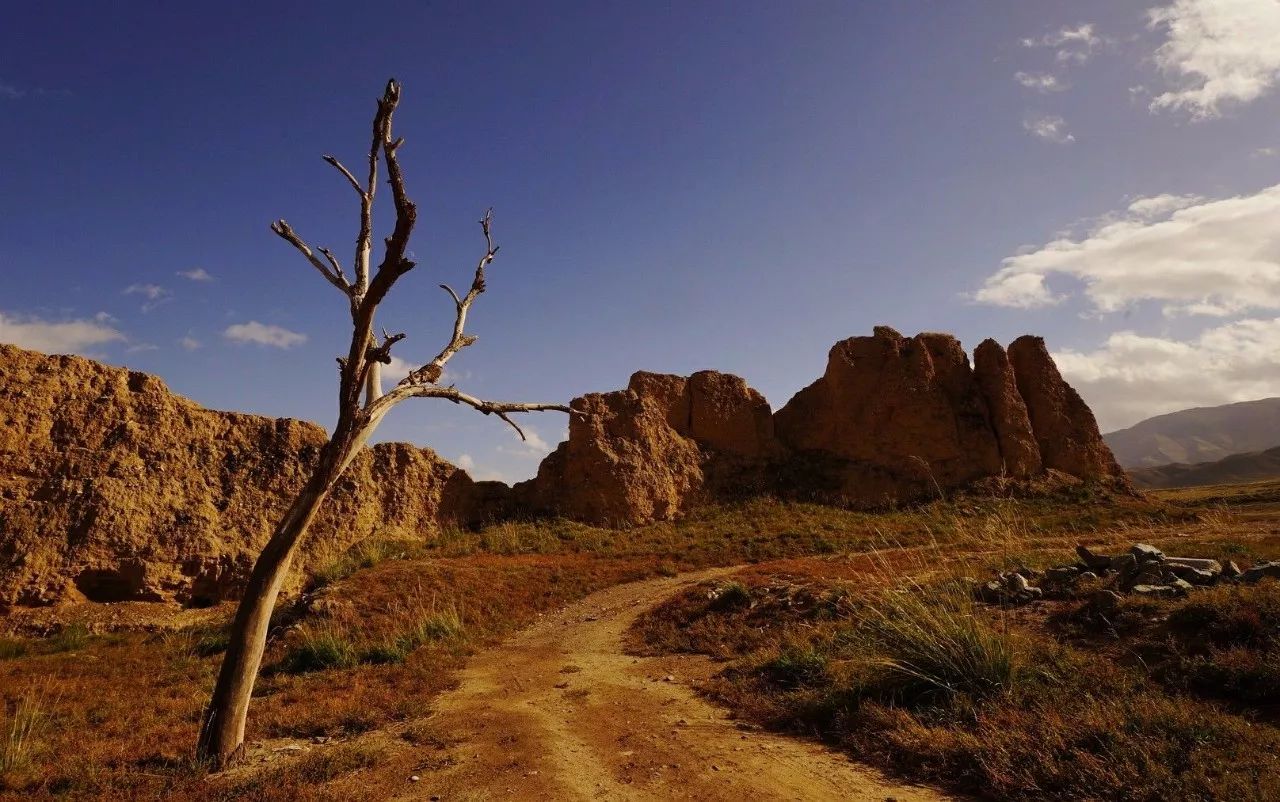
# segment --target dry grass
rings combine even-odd
[[[831,678],[852,682],[858,672],[883,670],[831,655],[830,644],[802,637],[786,615],[763,619],[755,585],[769,573],[818,573],[838,587],[877,567],[872,551],[892,539],[908,554],[940,544],[998,562],[1023,544],[1064,549],[1078,537],[1102,540],[1197,529],[1179,510],[1137,503],[1064,510],[1061,500],[965,499],[879,515],[765,500],[701,511],[682,521],[620,531],[560,521],[502,524],[477,533],[454,531],[427,545],[411,546],[399,541],[372,542],[328,562],[313,582],[306,602],[283,609],[255,695],[248,738],[309,740],[318,735],[347,742],[420,716],[433,697],[450,687],[467,654],[531,622],[538,615],[612,584],[709,565],[771,561],[722,597],[722,608],[675,635],[729,656],[772,647],[774,636],[783,636],[793,655],[776,666],[778,676],[795,676],[795,694],[813,693]],[[25,770],[0,770],[0,797],[19,799],[325,799],[388,795],[392,786],[379,785],[405,759],[395,749],[368,759],[295,758],[240,785],[208,783],[188,757],[226,639],[227,606],[220,621],[169,633],[92,634],[83,627],[67,627],[52,638],[0,641],[0,698],[10,716],[32,684],[46,681],[59,692],[40,702],[44,725],[34,730]],[[819,592],[826,622],[835,622],[856,593]],[[1016,528],[1018,545],[995,545],[995,538]],[[836,629],[826,623],[816,629],[834,637]],[[734,616],[760,625],[745,629]]]
[[[1208,591],[1179,602],[1126,602],[1137,628],[1118,633],[1082,616],[1083,605],[1071,600],[1006,611],[974,603],[961,575],[981,575],[987,566],[1053,562],[1064,553],[1053,539],[994,518],[987,522],[991,545],[964,558],[947,548],[885,550],[834,572],[832,561],[792,560],[743,572],[734,582],[694,589],[641,618],[634,633],[638,647],[651,653],[682,651],[710,654],[731,661],[708,692],[741,714],[775,728],[819,735],[897,773],[989,797],[1005,799],[1280,799],[1280,730],[1274,726],[1280,637],[1280,583]],[[1192,539],[1165,530],[1166,540],[1186,544]]]

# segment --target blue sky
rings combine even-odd
[[[360,161],[376,96],[390,75],[403,81],[404,99],[396,120],[409,189],[422,210],[413,250],[419,266],[400,283],[379,320],[410,335],[396,350],[403,359],[430,359],[448,337],[452,307],[436,283],[464,285],[483,244],[474,221],[491,205],[501,251],[468,328],[481,339],[451,363],[451,378],[475,396],[552,402],[622,386],[635,369],[682,373],[710,367],[742,375],[777,407],[821,373],[831,343],[886,322],[905,332],[950,330],[971,348],[984,338],[1040,333],[1109,429],[1166,410],[1280,393],[1280,134],[1280,0],[1158,0],[1061,3],[1035,0],[900,2],[480,3],[224,3],[215,5],[47,3],[9,9],[0,42],[0,339],[43,350],[81,353],[161,375],[173,389],[208,406],[330,422],[334,414],[337,356],[350,335],[343,299],[266,226],[283,216],[308,240],[348,258],[357,220],[354,196],[320,154]],[[534,444],[523,447],[501,423],[437,401],[400,406],[379,434],[430,446],[482,476],[525,479],[566,428],[555,412],[530,419]]]

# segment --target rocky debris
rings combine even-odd
[[[1242,572],[1239,577],[1240,581],[1247,583],[1254,583],[1264,578],[1273,578],[1280,579],[1280,561],[1272,561],[1258,564]]]
[[[1041,599],[1044,594],[1042,588],[1031,585],[1026,575],[1016,570],[1002,573],[995,579],[979,585],[976,591],[977,597],[984,602],[996,604],[1021,604]]]
[[[0,344],[0,608],[69,602],[174,601],[204,605],[233,595],[283,512],[301,486],[326,437],[320,426],[299,421],[207,410],[169,391],[158,378],[72,356],[48,356]],[[371,535],[427,537],[445,521],[467,521],[479,512],[469,503],[474,485],[466,474],[429,451],[403,444],[383,444],[361,452],[325,504],[297,561],[304,567],[328,559]]]
[[[1224,565],[1215,559],[1168,556],[1151,545],[1138,543],[1121,555],[1105,555],[1096,553],[1082,545],[1076,545],[1077,563],[1050,567],[1044,570],[1039,586],[1030,584],[1036,573],[1023,568],[1000,574],[996,579],[980,585],[975,589],[975,596],[983,602],[1005,604],[1025,603],[1040,598],[1079,598],[1079,593],[1086,582],[1104,582],[1105,587],[1094,590],[1089,597],[1089,610],[1105,614],[1107,609],[1114,609],[1124,594],[1158,598],[1170,598],[1186,596],[1198,587],[1207,587],[1222,583],[1255,582],[1265,577],[1280,578],[1280,561],[1260,563],[1243,572],[1232,561]]]

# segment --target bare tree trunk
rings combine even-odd
[[[305,486],[278,526],[255,564],[231,628],[230,639],[210,704],[206,711],[197,748],[198,758],[219,768],[235,761],[242,747],[252,692],[265,649],[272,614],[282,585],[288,573],[297,547],[354,451],[357,433],[350,432],[340,439],[335,431],[335,437],[322,452],[321,460]]]
[[[494,414],[513,427],[523,440],[524,434],[509,414],[553,410],[573,414],[564,404],[490,402],[438,383],[450,358],[477,340],[464,332],[468,309],[485,288],[484,267],[493,261],[498,251],[491,234],[492,215],[488,211],[480,221],[487,248],[477,264],[470,289],[463,298],[447,285],[440,285],[455,303],[455,320],[451,339],[432,361],[413,370],[388,393],[381,393],[381,365],[392,363],[391,348],[406,336],[384,332],[381,343],[372,331],[376,309],[398,279],[415,266],[405,255],[416,218],[416,206],[407,196],[396,153],[404,140],[391,137],[391,118],[401,96],[398,82],[389,81],[374,119],[366,182],[362,185],[334,156],[323,159],[340,172],[360,197],[361,208],[354,281],[347,277],[334,254],[324,247],[314,251],[283,219],[271,224],[272,231],[295,247],[323,277],[347,298],[354,326],[348,356],[340,358],[339,418],[310,478],[258,557],[232,625],[229,644],[201,728],[196,755],[217,770],[235,761],[242,752],[248,710],[269,633],[271,616],[298,545],[339,477],[392,407],[408,398],[438,398],[472,407],[485,415]],[[372,210],[379,153],[385,161],[396,212],[394,231],[386,240],[386,254],[376,271],[371,271]]]

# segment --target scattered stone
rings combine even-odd
[[[1114,613],[1118,610],[1123,598],[1120,594],[1110,590],[1100,589],[1092,594],[1089,599],[1089,606],[1094,612],[1109,615]]]
[[[413,775],[409,777],[409,781],[411,782],[415,782],[415,783],[420,781],[420,776],[418,775]]]
[[[1005,586],[1011,591],[1015,593],[1024,592],[1029,590],[1029,584],[1027,579],[1019,573],[1012,572],[1004,575]]]
[[[1181,593],[1173,587],[1166,585],[1152,585],[1140,584],[1134,586],[1131,590],[1134,594],[1142,596],[1157,598],[1175,598]]]
[[[1081,573],[1080,569],[1076,566],[1062,566],[1049,568],[1044,572],[1045,580],[1056,583],[1066,583],[1078,578]]]
[[[1079,581],[1095,581],[1099,579],[1098,575],[1092,571],[1083,571],[1076,576]]]
[[[1241,576],[1242,572],[1238,565],[1233,561],[1228,561],[1223,568],[1221,575],[1229,579],[1236,579]]]
[[[1163,552],[1153,546],[1146,544],[1136,544],[1130,548],[1130,552],[1135,558],[1139,564],[1150,562],[1163,562],[1165,558]]]
[[[1215,574],[1223,572],[1223,566],[1215,559],[1178,557],[1166,557],[1165,563],[1173,568],[1186,567],[1195,569]]]
[[[1264,578],[1275,578],[1280,579],[1280,561],[1273,561],[1257,564],[1243,572],[1240,576],[1240,580],[1247,583],[1254,583]]]
[[[1222,571],[1220,565],[1218,571],[1211,571],[1182,564],[1165,562],[1169,572],[1180,579],[1195,585],[1211,585]]]
[[[1112,567],[1112,558],[1106,555],[1102,555],[1096,554],[1083,545],[1079,544],[1074,548],[1083,565],[1089,569],[1095,571],[1106,570]]]

